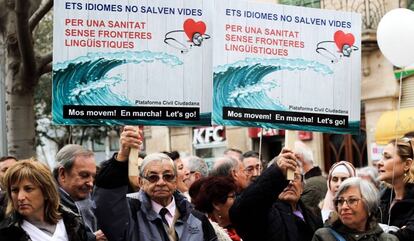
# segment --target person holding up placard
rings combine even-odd
[[[320,216],[320,212],[314,211],[307,207],[300,201],[300,197],[303,191],[303,177],[294,153],[287,148],[283,148],[281,154],[272,160],[273,164],[268,167],[251,185],[247,187],[235,201],[230,210],[230,219],[240,237],[245,241],[255,241],[259,240],[278,241],[310,241],[315,231],[322,226],[322,221]],[[288,169],[294,170],[294,180],[286,180]]]
[[[413,240],[414,234],[414,175],[412,165],[413,165],[414,151],[414,139],[410,138],[404,138],[391,141],[384,149],[383,155],[382,159],[378,162],[379,174],[379,180],[383,181],[392,186],[392,189],[388,188],[382,191],[380,206],[381,211],[378,215],[379,219],[383,224],[387,224],[398,227],[398,231],[390,232],[394,234],[398,237],[400,241],[409,241]]]
[[[142,162],[139,173],[141,189],[135,198],[126,197],[128,186],[128,158],[131,148],[139,148],[142,143],[139,132],[132,126],[125,126],[120,137],[120,150],[111,159],[104,163],[96,178],[96,187],[94,191],[94,199],[97,203],[95,212],[100,225],[109,241],[119,241],[169,240],[192,241],[216,241],[217,237],[207,217],[200,212],[196,211],[184,196],[177,191],[177,169],[170,157],[162,153],[155,153],[147,155]]]

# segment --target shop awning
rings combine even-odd
[[[396,127],[397,117],[397,111],[388,111],[382,114],[378,121],[376,126],[375,139],[376,143],[381,144],[386,144],[390,141],[398,137],[399,138],[410,132],[414,132],[414,108],[404,108],[399,111],[398,117],[399,121]]]

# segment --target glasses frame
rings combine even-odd
[[[162,177],[163,181],[170,183],[172,182],[176,179],[176,175],[171,173],[166,173],[162,174],[152,174],[142,177],[146,180],[151,183],[157,183]],[[157,177],[156,180],[152,181],[151,180],[150,181],[151,177]],[[167,180],[171,178],[166,178],[166,176],[172,176],[171,179],[172,180]]]
[[[344,199],[346,198],[339,198],[334,200],[334,204],[338,209],[344,207],[342,206],[346,203],[349,208],[355,208],[358,204],[361,199],[362,201],[362,198],[357,198],[351,197],[353,198]],[[350,204],[351,199],[353,201],[355,201],[355,204]],[[342,204],[339,203],[342,202]]]
[[[249,165],[249,167],[245,168],[244,171],[245,173],[249,175],[253,174],[254,171],[257,170],[259,175],[260,175],[260,174],[262,171],[262,166],[259,166],[257,169],[256,166],[250,166],[252,167],[251,169]]]

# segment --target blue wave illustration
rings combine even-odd
[[[129,120],[101,119],[69,119],[63,118],[63,105],[98,106],[134,106],[136,105],[125,97],[116,93],[112,92],[111,87],[127,80],[120,76],[105,76],[108,72],[115,68],[125,64],[135,64],[159,62],[172,67],[184,64],[178,57],[161,52],[141,51],[122,51],[124,52],[106,53],[93,53],[60,63],[53,64],[53,123],[71,125],[75,124],[84,125],[122,125],[126,124],[137,125],[144,125],[149,123],[152,125],[167,125],[171,126],[192,125],[211,125],[211,113],[200,113],[200,121],[158,120],[145,120],[133,119]]]
[[[287,111],[287,108],[281,104],[279,100],[272,98],[267,95],[268,91],[279,86],[278,81],[274,80],[270,82],[263,79],[271,73],[284,70],[289,71],[301,71],[310,70],[325,75],[330,75],[334,73],[328,66],[315,61],[310,61],[298,58],[297,59],[279,58],[270,59],[254,58],[247,58],[234,63],[215,67],[213,84],[215,93],[213,98],[213,120],[215,124],[237,126],[254,126],[266,128],[274,128],[303,130],[325,132],[350,133],[355,133],[359,131],[359,121],[349,121],[349,128],[338,128],[304,125],[299,125],[272,123],[249,121],[227,120],[223,120],[223,107],[244,108]]]

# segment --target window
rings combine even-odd
[[[414,76],[410,76],[402,80],[402,89],[401,104],[401,108],[403,108],[414,107]]]
[[[110,151],[118,151],[119,149],[119,137],[117,136],[111,136],[109,137],[110,147]]]
[[[105,140],[103,139],[99,140],[93,140],[92,145],[93,151],[96,152],[104,152],[105,150]]]
[[[280,0],[279,3],[282,4],[288,5],[299,6],[315,8],[320,8],[320,0]]]

